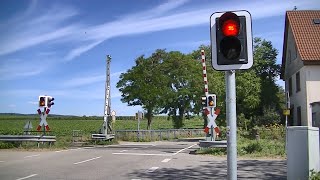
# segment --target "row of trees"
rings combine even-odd
[[[225,83],[224,72],[216,71],[211,68],[211,53],[210,46],[201,45],[198,49],[189,54],[184,54],[178,51],[167,52],[164,50],[156,50],[150,57],[140,56],[135,61],[135,65],[120,76],[117,86],[122,94],[121,101],[126,103],[130,106],[140,105],[146,112],[145,116],[148,120],[148,128],[150,129],[153,116],[157,114],[167,114],[173,121],[176,129],[182,127],[185,116],[188,116],[202,113],[201,96],[204,95],[203,88],[204,90],[200,50],[204,49],[206,53],[206,60],[209,92],[217,95],[217,105],[221,110],[221,114],[217,119],[219,127],[226,125],[225,116]],[[236,76],[237,105],[238,123],[239,126],[251,127],[255,125],[264,125],[274,123],[281,123],[280,113],[284,102],[284,94],[283,89],[276,84],[276,79],[279,75],[280,71],[280,67],[276,62],[276,58],[278,51],[273,47],[271,42],[258,38],[254,38],[254,64],[252,68],[248,70],[237,71]]]

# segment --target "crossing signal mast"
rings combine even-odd
[[[96,139],[97,138],[105,140],[113,139],[114,138],[114,134],[110,134],[112,133],[112,127],[111,125],[112,121],[111,102],[110,83],[110,70],[111,56],[109,55],[107,55],[106,64],[106,74],[105,93],[104,112],[104,121],[99,131],[99,134],[92,134],[92,139]],[[113,114],[114,114],[115,117],[115,111]]]
[[[226,87],[226,108],[227,130],[227,153],[228,179],[237,180],[237,158],[236,119],[236,93],[235,70],[249,69],[253,64],[253,51],[251,17],[250,12],[243,10],[239,11],[217,12],[212,14],[210,18],[210,30],[212,54],[212,67],[216,70],[225,71]]]

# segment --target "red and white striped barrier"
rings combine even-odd
[[[217,110],[213,113],[210,112],[214,110],[214,108],[206,107],[204,107],[204,112],[207,117],[209,121],[206,128],[205,127],[204,132],[209,133],[209,129],[210,129],[212,125],[214,129],[218,136],[220,134],[220,130],[216,123],[215,124],[215,119],[216,119],[220,112],[220,109],[215,109]],[[205,58],[205,54],[204,50],[201,50],[201,54],[202,62],[203,72],[204,88],[204,92],[206,97],[208,97],[208,82],[206,68]]]
[[[204,86],[204,91],[206,98],[208,95],[208,87],[207,74],[206,70],[205,55],[204,50],[201,50],[202,65],[203,69],[203,77],[205,88]]]

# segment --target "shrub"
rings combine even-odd
[[[310,171],[311,173],[309,177],[309,180],[320,180],[320,171],[318,172],[317,172],[313,170]]]
[[[15,146],[13,143],[9,142],[0,142],[0,149],[8,149],[16,147]]]

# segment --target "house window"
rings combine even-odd
[[[289,96],[293,95],[292,94],[292,78],[290,76],[289,81]]]
[[[293,123],[294,121],[293,122],[294,116],[294,105],[291,105],[290,108],[290,114],[288,118],[288,126],[292,126],[295,124]]]
[[[314,113],[316,112],[312,113],[312,125],[313,127],[317,127],[316,118],[316,113]]]
[[[296,75],[296,92],[299,92],[301,90],[300,83],[300,72],[297,72]]]
[[[300,106],[298,107],[297,108],[297,126],[301,126],[301,106]]]

